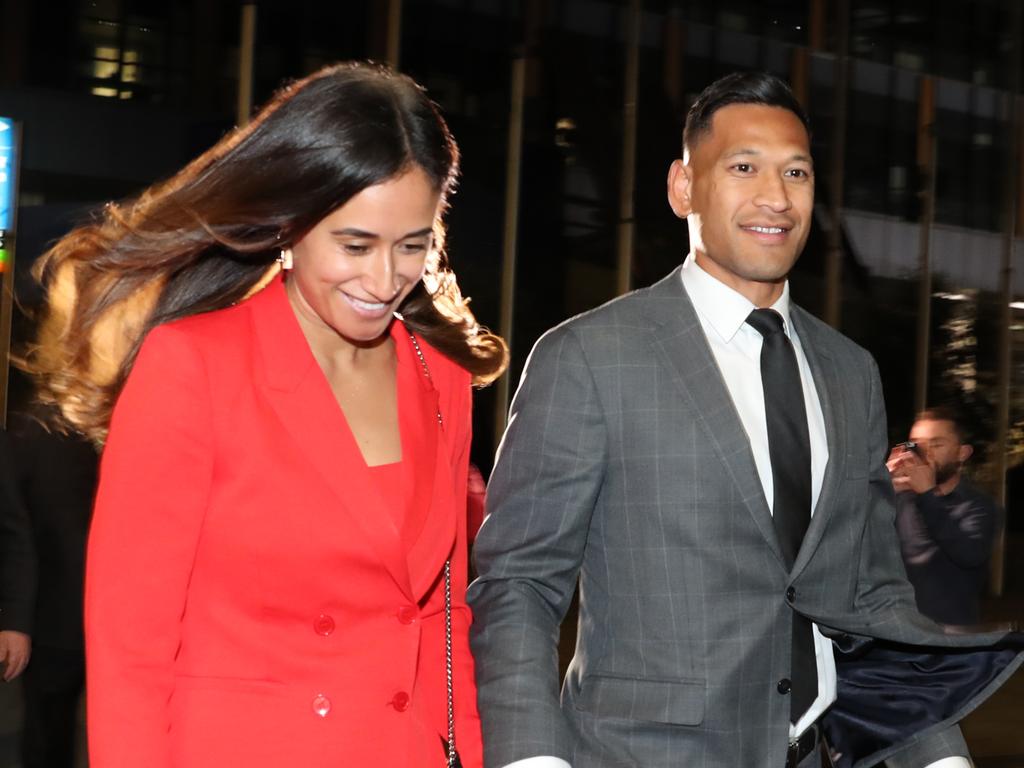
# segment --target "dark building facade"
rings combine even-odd
[[[462,151],[462,177],[448,218],[450,256],[480,321],[511,338],[513,362],[507,383],[476,394],[474,462],[488,470],[507,401],[534,340],[548,327],[613,297],[624,285],[648,285],[682,261],[688,249],[686,227],[667,208],[664,175],[680,150],[683,119],[695,96],[716,77],[737,69],[767,70],[788,80],[811,115],[818,204],[809,244],[791,279],[795,298],[871,350],[881,367],[893,441],[903,440],[917,406],[949,402],[965,413],[978,454],[974,480],[1005,499],[1011,534],[1024,524],[1024,309],[1021,80],[1022,9],[1016,0],[328,0],[0,0],[0,115],[20,123],[21,159],[13,283],[22,309],[15,312],[14,348],[28,338],[38,294],[28,270],[47,245],[108,200],[131,197],[210,146],[285,81],[346,58],[391,61],[425,85],[448,119]],[[1024,594],[1024,572],[1013,558],[1013,542],[996,582]],[[31,396],[27,384],[12,373],[9,402],[15,410]],[[15,739],[0,719],[0,768]]]
[[[531,344],[544,329],[613,296],[621,287],[624,251],[634,287],[651,282],[680,261],[687,250],[685,226],[673,217],[664,200],[664,172],[679,150],[682,120],[693,97],[712,79],[734,69],[765,69],[787,78],[811,112],[818,192],[815,232],[793,279],[796,298],[872,349],[882,366],[894,435],[906,429],[917,400],[956,399],[977,423],[977,440],[1003,455],[1014,433],[998,434],[999,399],[1009,380],[1009,426],[1023,423],[1017,308],[1001,309],[1024,293],[1018,241],[1020,160],[1020,12],[1013,0],[826,0],[705,3],[692,0],[262,0],[257,3],[135,0],[2,0],[0,114],[22,123],[23,148],[17,247],[19,297],[30,308],[34,294],[25,270],[46,245],[99,203],[133,194],[209,146],[237,121],[245,12],[254,15],[252,103],[258,106],[284,81],[340,59],[390,59],[425,84],[446,113],[463,150],[463,176],[450,218],[450,252],[480,320],[512,335],[514,383]],[[477,459],[486,468],[494,442],[496,401],[508,397],[501,391],[479,394]],[[928,271],[927,368],[914,360],[920,337],[922,250],[926,248]],[[502,315],[501,273],[514,234],[516,261],[514,299]],[[989,452],[989,482],[1008,469]],[[514,114],[521,114],[521,141],[509,143]],[[518,172],[518,194],[509,202],[509,169]],[[998,361],[1009,345],[1009,378]]]

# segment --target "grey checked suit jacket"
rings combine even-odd
[[[561,757],[577,768],[640,766],[644,768],[782,768],[788,743],[789,701],[778,682],[789,675],[792,609],[808,615],[844,649],[871,637],[913,643],[958,644],[916,613],[895,537],[891,484],[885,469],[886,423],[877,369],[869,353],[795,306],[791,312],[820,395],[830,456],[817,506],[793,571],[787,573],[746,435],[676,269],[659,283],[566,322],[541,337],[527,363],[488,489],[488,516],[475,545],[478,578],[469,591],[486,767],[496,768],[535,754]],[[556,637],[579,579],[580,617],[576,651],[559,698]],[[926,731],[904,755],[932,758],[963,751],[957,728],[946,728],[960,713]]]

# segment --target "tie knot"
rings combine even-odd
[[[765,338],[774,334],[784,332],[784,321],[781,315],[776,311],[772,309],[754,309],[745,321],[759,332]]]

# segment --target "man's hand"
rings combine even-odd
[[[18,631],[10,630],[0,631],[0,667],[4,667],[2,679],[6,682],[10,682],[21,674],[28,664],[31,654],[31,640],[29,635]]]
[[[893,485],[896,492],[911,491],[917,494],[922,494],[931,490],[936,486],[935,473],[933,467],[916,453],[902,446],[893,448],[886,463],[893,480]]]

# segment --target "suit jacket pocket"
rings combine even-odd
[[[656,680],[600,675],[588,675],[583,679],[577,705],[579,709],[598,716],[613,717],[680,725],[697,725],[703,722],[706,691],[706,681],[696,679]]]

